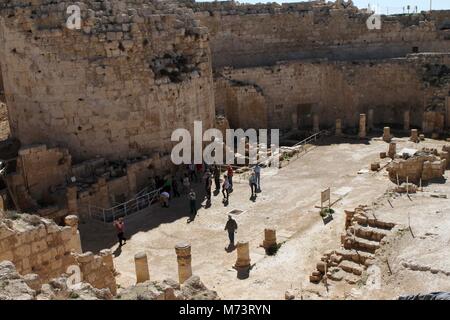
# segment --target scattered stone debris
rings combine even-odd
[[[336,281],[344,280],[350,284],[354,284],[359,281],[364,271],[375,262],[375,253],[380,247],[385,237],[390,234],[391,230],[396,225],[393,223],[381,221],[371,217],[366,206],[359,206],[353,211],[345,211],[346,215],[345,234],[341,235],[342,248],[325,252],[316,266],[316,270],[310,275],[310,282],[319,283],[326,276],[327,280]]]

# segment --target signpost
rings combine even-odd
[[[324,203],[328,201],[328,209],[332,208],[331,207],[331,200],[330,194],[331,196],[330,188],[327,188],[327,189],[321,192],[321,213],[323,209],[323,203]]]

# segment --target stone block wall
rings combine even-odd
[[[33,146],[25,147],[20,150],[17,165],[17,172],[23,176],[25,181],[26,186],[31,196],[36,199],[41,199],[49,196],[50,188],[66,184],[69,177],[72,163],[71,162],[71,157],[67,149],[53,148],[48,149],[45,145],[39,145],[37,146]]]
[[[397,183],[397,178],[399,185],[407,181],[419,185],[421,180],[424,183],[434,179],[438,179],[442,178],[448,165],[448,152],[444,151],[441,153],[437,153],[437,151],[431,152],[429,150],[425,150],[418,153],[412,157],[407,159],[395,159],[387,168],[390,180],[395,183]]]
[[[192,3],[191,6],[194,10],[198,19],[209,29],[214,68],[219,68],[227,66],[240,67],[253,67],[273,64],[278,61],[323,58],[334,60],[378,59],[400,57],[413,52],[450,52],[450,32],[443,27],[444,22],[448,19],[449,11],[440,11],[410,15],[382,16],[382,30],[368,30],[366,22],[371,14],[352,6],[343,6],[333,2],[315,1],[307,3],[264,4],[248,5],[229,1],[216,3]]]
[[[112,254],[108,249],[108,253],[102,256],[98,255],[94,255],[92,252],[88,252],[75,256],[77,264],[79,265],[82,275],[82,281],[90,284],[96,288],[108,288],[114,296],[117,292],[117,285],[115,279],[114,273],[115,271],[112,264]],[[109,259],[111,264],[104,263]]]
[[[0,261],[7,260],[14,263],[19,273],[24,275],[30,273],[36,273],[43,279],[50,279],[58,276],[62,273],[66,272],[68,266],[75,264],[75,259],[71,252],[75,252],[81,253],[81,245],[77,225],[71,226],[60,227],[50,220],[42,219],[37,216],[25,215],[14,215],[10,219],[2,218],[0,221]]]
[[[65,220],[66,226],[60,227],[50,220],[44,219],[35,215],[21,214],[20,215],[9,212],[0,214],[0,262],[9,261],[13,263],[19,274],[24,275],[36,274],[41,284],[67,273],[69,266],[79,266],[81,273],[81,280],[90,284],[97,289],[108,288],[112,294],[116,294],[117,288],[114,273],[112,254],[109,250],[103,250],[99,256],[94,255],[90,252],[82,253],[80,237],[78,230],[78,218],[74,216],[67,216]]]
[[[35,1],[18,1],[0,0],[0,60],[7,104],[9,109],[12,135],[20,139],[23,144],[43,143],[68,148],[75,161],[93,158],[99,155],[111,159],[126,158],[171,149],[170,135],[175,128],[192,129],[194,120],[202,120],[205,127],[213,127],[215,118],[210,53],[206,29],[195,20],[192,12],[171,1],[77,1],[81,8],[82,30],[65,29],[67,2],[41,0]]]
[[[260,114],[267,110],[267,117],[259,119],[269,128],[290,129],[295,126],[300,129],[313,127],[313,114],[318,114],[321,128],[332,128],[337,118],[341,119],[343,128],[349,127],[358,128],[359,115],[373,109],[373,124],[380,127],[387,125],[403,127],[404,111],[409,111],[411,116],[410,122],[413,127],[421,128],[426,122],[422,121],[428,118],[422,116],[429,106],[428,101],[433,97],[439,96],[445,99],[450,89],[450,81],[439,84],[430,84],[424,73],[425,65],[437,65],[450,66],[450,54],[418,54],[399,59],[375,60],[367,60],[355,62],[305,61],[281,63],[274,66],[224,70],[216,78],[216,104],[224,108],[232,126],[249,118],[246,110],[252,110],[254,114]],[[244,86],[244,90],[235,90],[232,82],[250,85],[261,90],[258,99],[249,99]],[[432,108],[438,120],[447,113],[443,105]],[[442,130],[444,124],[433,117],[433,131]],[[251,102],[251,108],[247,105]],[[243,116],[239,113],[243,110]]]
[[[227,118],[231,127],[234,128],[241,128],[245,129],[250,128],[258,129],[267,127],[268,119],[268,112],[266,104],[266,100],[260,88],[249,83],[235,81],[224,78],[217,78],[215,82],[215,98],[216,110]]]

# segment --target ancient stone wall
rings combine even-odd
[[[413,52],[450,52],[450,31],[444,28],[444,22],[449,20],[450,11],[440,11],[410,15],[382,16],[382,30],[369,30],[365,22],[371,14],[352,6],[347,7],[330,2],[316,1],[311,3],[285,4],[281,5],[275,4],[241,5],[233,2],[205,3],[191,4],[202,24],[209,28],[214,68],[218,68],[226,66],[243,67],[270,65],[278,61],[318,58],[326,58],[332,60],[374,59],[400,57]]]
[[[116,294],[116,285],[111,252],[103,251],[101,256],[94,255],[90,252],[82,253],[80,237],[78,230],[78,218],[74,216],[67,216],[65,220],[66,226],[60,227],[50,220],[43,219],[35,215],[9,213],[0,214],[0,261],[11,261],[20,275],[36,274],[41,284],[68,272],[68,266],[79,266],[81,273],[81,280],[90,284],[96,288],[108,288],[112,294]]]
[[[261,89],[256,86],[242,82],[230,80],[222,76],[215,81],[215,98],[216,112],[217,112],[226,116],[229,123],[232,128],[267,128],[268,114],[266,104],[266,99],[263,95]]]
[[[50,220],[42,219],[37,216],[10,214],[5,218],[1,218],[0,225],[0,261],[7,260],[14,263],[19,273],[24,275],[30,273],[36,273],[43,279],[48,279],[59,276],[62,273],[66,272],[68,266],[75,264],[75,257],[70,253],[75,252],[81,253],[81,245],[77,226],[70,226],[60,227]]]
[[[17,172],[24,176],[26,186],[31,196],[36,199],[42,199],[49,198],[50,188],[66,184],[70,174],[71,166],[71,157],[67,149],[53,148],[49,149],[44,145],[25,147],[19,151],[19,160],[17,166]]]
[[[150,178],[159,175],[170,173],[173,167],[169,156],[162,156],[158,153],[153,153],[151,157],[145,156],[123,160],[110,161],[104,158],[97,158],[85,161],[72,166],[71,156],[68,150],[63,148],[49,148],[45,145],[33,145],[20,148],[17,153],[15,164],[4,178],[15,209],[19,211],[32,212],[44,217],[60,222],[68,214],[83,215],[89,212],[88,207],[93,206],[107,208],[133,198],[136,194],[149,186]]]
[[[70,30],[65,27],[68,3],[63,1],[18,1],[0,0],[0,60],[13,137],[19,138],[23,144],[42,143],[68,148],[75,161],[93,158],[100,155],[110,159],[124,158],[151,153],[155,150],[167,152],[171,148],[170,135],[175,128],[192,128],[194,120],[203,120],[203,127],[212,127],[214,123],[214,109],[210,54],[206,28],[200,26],[191,12],[170,1],[133,0],[123,1],[77,1],[81,8],[82,30]]]
[[[401,158],[397,158],[392,161],[387,168],[389,175],[389,177],[392,182],[400,184],[406,182],[410,182],[419,185],[423,182],[424,183],[434,179],[442,179],[448,166],[449,153],[446,151],[449,147],[444,147],[442,151],[424,149],[418,152],[412,157],[405,159]]]
[[[431,97],[439,97],[440,104],[431,109],[444,116],[446,112],[443,102],[450,89],[450,81],[438,84],[429,82],[432,77],[427,78],[425,66],[430,65],[450,66],[450,55],[446,54],[425,55],[413,54],[405,58],[381,60],[367,60],[355,62],[304,61],[280,63],[274,66],[223,70],[216,79],[216,106],[223,109],[232,126],[248,119],[247,110],[251,110],[254,117],[266,111],[268,116],[259,119],[258,125],[263,127],[264,121],[269,128],[289,129],[294,128],[311,128],[313,124],[313,115],[318,114],[320,126],[324,128],[334,127],[336,118],[342,119],[342,128],[352,127],[357,128],[360,114],[373,109],[373,123],[381,127],[388,124],[394,127],[403,125],[404,111],[410,110],[410,124],[420,129],[424,124],[423,113],[429,109]],[[259,89],[253,92],[259,98],[249,100],[248,85]],[[432,132],[441,125],[439,121],[435,124],[433,116]],[[245,85],[237,89],[234,87],[236,83]],[[245,116],[241,117],[240,110]],[[253,103],[249,109],[249,102]]]

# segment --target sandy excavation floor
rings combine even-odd
[[[255,202],[250,201],[250,190],[246,181],[236,183],[228,206],[224,208],[221,195],[213,196],[212,206],[207,209],[201,208],[195,221],[187,224],[188,202],[184,197],[173,201],[170,209],[156,208],[127,217],[126,232],[131,239],[119,250],[113,227],[94,222],[80,225],[84,251],[98,251],[103,248],[111,248],[115,253],[115,265],[119,272],[118,283],[122,286],[135,284],[134,254],[143,250],[148,254],[151,278],[155,280],[167,278],[177,279],[177,265],[174,247],[177,242],[187,240],[192,244],[192,271],[210,288],[217,291],[223,299],[284,299],[285,290],[291,289],[297,292],[318,292],[312,298],[353,298],[357,299],[374,298],[392,299],[401,294],[446,290],[450,290],[450,281],[445,272],[450,270],[449,236],[450,219],[446,219],[450,206],[450,199],[433,198],[429,195],[435,191],[446,194],[450,192],[448,184],[435,184],[424,188],[424,192],[411,196],[412,201],[403,195],[391,200],[394,209],[388,204],[386,191],[394,186],[388,179],[386,171],[358,173],[361,169],[368,169],[371,162],[379,160],[379,153],[388,149],[388,144],[378,139],[362,142],[355,140],[337,141],[329,137],[319,145],[272,176],[263,174],[262,189]],[[375,206],[375,210],[382,219],[408,225],[407,212],[411,212],[411,223],[415,238],[407,231],[401,231],[393,235],[389,243],[380,250],[380,266],[383,272],[381,289],[371,290],[362,285],[349,285],[342,283],[332,283],[327,292],[322,284],[316,285],[309,283],[309,276],[325,250],[340,248],[340,234],[344,231],[344,209],[352,209],[361,204]],[[238,280],[233,266],[236,259],[236,251],[226,252],[225,248],[228,242],[227,234],[223,229],[227,219],[227,213],[235,208],[245,211],[236,217],[239,226],[237,240],[249,240],[253,268],[248,279]],[[331,186],[332,202],[342,197],[333,207],[336,211],[333,221],[325,225],[319,214],[320,191]],[[276,227],[278,242],[285,242],[275,256],[265,256],[263,249],[258,246],[262,243],[264,227]],[[401,264],[405,262],[420,265],[432,265],[442,271],[414,271],[406,268]],[[420,148],[441,145],[445,142],[428,140],[419,144]],[[415,145],[405,139],[396,139],[398,149]],[[384,260],[387,256],[394,274],[390,275]]]

